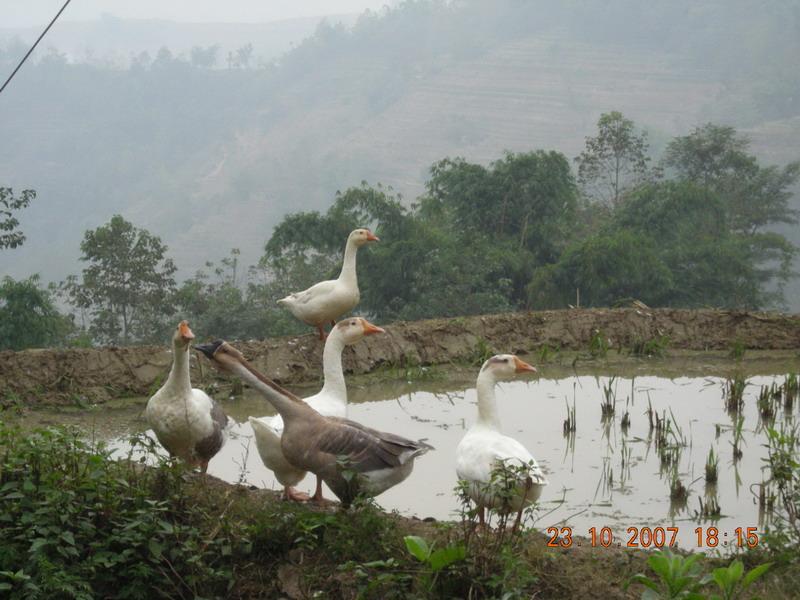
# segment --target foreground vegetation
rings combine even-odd
[[[545,538],[529,529],[516,532],[502,526],[491,532],[477,532],[473,516],[466,507],[459,523],[428,523],[385,514],[372,503],[361,503],[346,512],[333,505],[319,508],[280,502],[274,494],[224,484],[212,478],[204,480],[169,461],[157,459],[149,439],[138,437],[127,460],[115,461],[103,445],[86,441],[75,431],[61,428],[23,432],[3,425],[0,431],[0,591],[9,598],[135,598],[139,597],[192,598],[310,597],[316,594],[333,598],[461,598],[570,597],[584,595],[590,581],[594,596],[637,597],[647,588],[658,597],[747,597],[742,590],[772,598],[791,597],[797,587],[797,531],[781,528],[786,543],[771,537],[759,553],[750,552],[735,560],[657,553],[650,556],[637,551],[579,548],[547,548]],[[797,466],[785,482],[797,494]],[[787,457],[797,461],[797,447]]]

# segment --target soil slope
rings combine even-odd
[[[800,348],[800,315],[711,310],[631,309],[582,309],[517,313],[396,323],[386,327],[386,334],[371,336],[344,352],[344,367],[348,373],[368,373],[383,366],[432,365],[474,360],[487,352],[513,352],[523,355],[538,351],[544,346],[566,350],[587,350],[593,336],[602,336],[611,348],[627,349],[635,344],[667,336],[669,349],[696,350],[727,350],[737,343],[748,349],[781,350]],[[169,372],[171,353],[167,345],[86,349],[48,349],[0,353],[0,402],[22,402],[26,404],[102,402],[111,398],[147,395],[155,391]],[[258,367],[281,383],[316,382],[321,372],[322,342],[311,335],[242,342],[236,344]],[[193,360],[195,376],[208,367]]]

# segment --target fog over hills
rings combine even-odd
[[[323,17],[303,17],[263,23],[182,23],[164,20],[144,19],[138,20],[118,18],[104,14],[100,19],[89,21],[68,21],[60,23],[49,32],[43,43],[45,49],[53,47],[73,61],[94,63],[114,67],[127,68],[132,58],[144,52],[155,56],[160,48],[167,46],[175,54],[189,57],[193,47],[219,46],[217,53],[220,67],[224,66],[227,54],[249,43],[253,45],[253,55],[263,62],[278,57],[312,34]],[[0,47],[18,41],[31,45],[41,32],[41,26],[12,28],[0,26]],[[357,15],[333,15],[326,18],[352,25]]]
[[[29,241],[20,249],[0,253],[0,271],[17,277],[40,271],[45,279],[58,280],[76,270],[82,232],[105,222],[116,212],[165,239],[183,275],[237,246],[248,263],[258,259],[274,225],[289,211],[326,208],[336,192],[365,180],[392,186],[410,200],[423,192],[428,167],[437,159],[456,155],[487,164],[507,150],[556,149],[574,158],[602,112],[619,110],[647,131],[656,157],[668,139],[707,121],[733,124],[751,136],[754,150],[765,162],[780,164],[800,158],[800,75],[787,75],[800,38],[799,3],[768,3],[758,15],[745,14],[745,2],[654,3],[651,12],[637,11],[633,2],[509,2],[407,3],[387,12],[362,15],[352,27],[304,20],[266,25],[186,25],[106,19],[61,33],[70,60],[41,51],[38,64],[27,64],[0,100],[0,183],[18,189],[34,187],[40,196],[20,217]],[[137,42],[153,61],[111,69],[92,55],[92,65],[84,62],[77,39],[108,40],[116,31],[130,39],[116,55],[130,57]],[[220,45],[234,50],[250,42],[255,50],[249,64],[230,69],[221,50],[211,68],[191,63],[190,46]],[[273,62],[280,45],[305,31],[311,36]],[[0,61],[7,72],[12,59],[6,52]],[[625,11],[626,19],[615,21],[614,10]],[[618,25],[600,27],[600,16]],[[153,49],[169,46],[170,56]]]

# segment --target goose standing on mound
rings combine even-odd
[[[361,228],[353,231],[349,234],[345,248],[343,264],[339,277],[334,280],[322,281],[301,292],[295,292],[277,302],[286,306],[295,317],[307,324],[316,327],[319,332],[320,339],[324,340],[326,335],[322,325],[332,323],[342,315],[350,311],[358,304],[360,297],[358,286],[356,268],[356,256],[358,248],[371,241],[380,241],[369,229]]]
[[[323,416],[345,418],[347,413],[347,390],[342,365],[342,352],[345,346],[355,343],[367,335],[385,332],[362,318],[351,318],[339,322],[332,330],[325,343],[323,358],[324,385],[319,393],[304,399],[305,403]],[[284,494],[287,499],[298,501],[309,500],[308,495],[293,488],[306,476],[306,471],[292,466],[284,456],[281,447],[281,434],[284,428],[283,418],[279,415],[264,418],[249,417],[255,436],[257,449],[264,465],[274,472],[276,478],[284,487]],[[316,489],[313,499],[318,502],[322,501],[322,479],[317,475]]]
[[[468,483],[468,494],[477,505],[480,524],[485,525],[484,508],[496,509],[506,512],[517,511],[535,502],[548,482],[530,452],[518,441],[501,433],[500,422],[495,399],[495,386],[498,381],[514,379],[518,375],[537,371],[533,366],[512,355],[495,355],[484,363],[477,378],[478,419],[461,440],[456,450],[456,469],[458,477]],[[515,467],[527,467],[527,476],[520,479],[510,501],[488,493],[493,471],[504,465]]]
[[[202,473],[206,473],[210,459],[220,450],[224,443],[228,418],[220,406],[203,391],[191,387],[189,368],[189,348],[194,336],[186,320],[180,322],[173,336],[173,364],[166,382],[148,401],[145,411],[145,416],[161,445],[173,456],[177,456],[192,466],[199,465]]]
[[[375,430],[347,419],[322,416],[302,400],[263,375],[247,362],[239,351],[223,340],[194,347],[204,353],[219,370],[235,374],[266,398],[283,417],[284,428],[281,438],[281,449],[286,460],[297,469],[312,472],[324,481],[346,507],[358,495],[374,497],[406,479],[412,473],[415,458],[433,448],[422,441],[414,441],[392,434]]]

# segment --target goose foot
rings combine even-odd
[[[290,486],[285,486],[284,491],[284,496],[286,500],[297,502],[305,502],[311,499],[309,495],[294,488]]]
[[[476,531],[480,533],[484,533],[490,530],[485,521],[485,508],[482,506],[478,508],[478,517],[479,521],[476,527]]]
[[[326,339],[327,335],[323,328],[321,324],[318,324],[317,327],[319,334],[319,339],[323,341]]]
[[[320,504],[324,502],[325,498],[323,497],[322,486],[322,481],[318,476],[317,478],[316,489],[314,494],[312,498],[311,498],[313,502]]]
[[[523,510],[521,509],[517,512],[517,516],[513,525],[512,530],[512,535],[517,533],[520,527]]]

